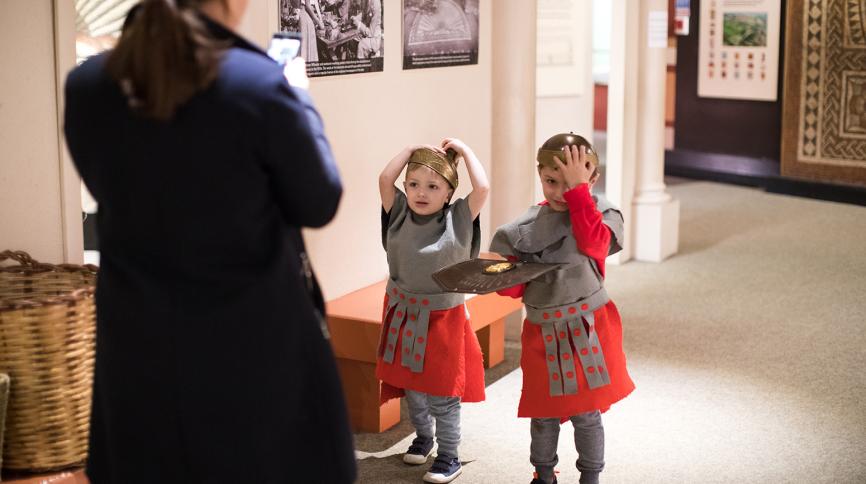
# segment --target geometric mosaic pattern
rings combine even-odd
[[[802,29],[803,49],[800,93],[801,97],[797,157],[799,161],[833,165],[866,167],[866,0],[805,0]]]
[[[866,3],[862,0],[846,0],[845,9],[846,7],[845,18],[845,48],[862,48],[866,49]]]

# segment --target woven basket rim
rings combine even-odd
[[[90,286],[73,290],[67,294],[59,296],[41,297],[37,299],[5,300],[0,299],[0,312],[27,309],[36,309],[53,305],[74,303],[91,296],[95,293],[95,287]]]
[[[53,264],[39,262],[33,259],[24,251],[7,251],[0,252],[0,261],[11,259],[17,261],[20,265],[0,266],[0,274],[7,274],[12,273],[26,276],[50,272],[63,273],[79,273],[97,276],[99,268],[92,264],[79,265],[75,264]],[[61,304],[65,304],[77,302],[84,298],[92,296],[96,290],[93,284],[70,291],[64,295],[50,296],[39,296],[31,299],[9,300],[0,299],[0,312],[24,309],[33,309]]]

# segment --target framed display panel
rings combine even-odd
[[[777,100],[777,90],[781,12],[781,0],[701,0],[700,7],[698,84],[698,96],[705,97],[767,101]]]
[[[479,7],[478,0],[403,0],[403,69],[410,69],[478,64],[479,28]]]
[[[307,72],[309,77],[318,77],[382,71],[384,55],[384,16],[382,0],[269,0],[278,4],[278,30],[300,32],[302,39],[301,56],[307,61]]]

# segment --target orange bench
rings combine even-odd
[[[326,308],[332,346],[336,355],[351,422],[355,431],[372,432],[381,432],[397,424],[400,419],[400,401],[394,399],[381,406],[379,402],[380,384],[375,375],[375,369],[386,281],[382,281],[328,302]],[[472,327],[480,342],[486,369],[504,360],[504,340],[505,318],[522,308],[521,300],[498,296],[494,293],[472,297],[467,301]]]

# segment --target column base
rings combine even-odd
[[[651,201],[635,202],[633,206],[634,230],[634,258],[639,261],[660,262],[678,251],[679,223],[679,201],[668,196],[661,199]]]

